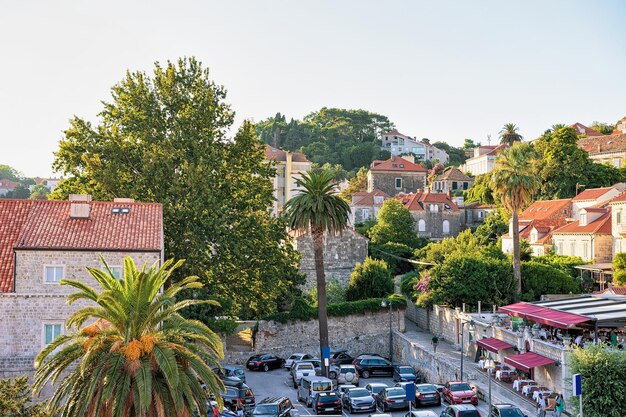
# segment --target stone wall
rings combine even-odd
[[[429,210],[415,211],[411,213],[415,221],[415,232],[421,237],[432,239],[441,239],[445,237],[455,236],[460,233],[462,225],[462,215],[461,211],[447,211],[443,209],[443,204],[441,204],[437,212],[433,212]],[[443,229],[443,223],[445,219],[449,222],[449,232],[444,234]],[[419,225],[420,220],[424,220],[425,230],[420,232]]]
[[[347,286],[350,276],[357,262],[363,262],[367,256],[368,252],[368,239],[351,229],[347,229],[336,235],[325,234],[325,244],[324,251],[325,271],[327,281],[335,276],[342,285]],[[300,271],[306,275],[305,291],[308,291],[316,285],[315,264],[312,236],[308,233],[296,237],[295,242],[296,249],[302,254],[300,265]]]
[[[248,357],[260,353],[272,353],[284,358],[296,352],[310,353],[320,357],[318,320],[292,322],[284,324],[272,321],[259,321],[254,343],[254,351],[244,354],[236,352],[226,352],[224,363],[232,363],[243,364]],[[354,356],[364,352],[377,353],[386,357],[389,356],[389,311],[384,309],[374,313],[369,312],[343,317],[328,317],[329,340],[331,347],[345,349]],[[404,310],[394,310],[392,312],[392,326],[394,330],[404,331]]]
[[[399,172],[377,172],[371,171],[371,180],[369,185],[368,183],[368,191],[374,189],[378,189],[386,193],[391,196],[393,196],[399,193],[415,193],[419,189],[424,190],[426,186],[426,172],[415,172],[411,173]],[[402,178],[402,187],[396,189],[396,178]]]

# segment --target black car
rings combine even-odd
[[[257,404],[252,413],[252,417],[290,417],[293,406],[290,400],[286,397],[267,397]]]
[[[407,381],[408,382],[421,382],[417,374],[414,369],[410,366],[406,365],[394,365],[393,378],[394,381],[399,382]]]
[[[385,375],[390,376],[394,373],[394,368],[391,362],[381,357],[377,356],[366,356],[359,359],[356,359],[354,363],[355,366],[360,375],[364,378],[368,378],[372,375]]]
[[[345,351],[337,351],[331,354],[330,363],[332,365],[339,365],[352,364],[355,358],[351,356]]]
[[[406,401],[406,394],[403,388],[397,387],[390,387],[382,390],[376,395],[376,401],[379,408],[384,412],[395,409],[403,409],[408,408],[408,401]]]
[[[435,385],[431,384],[417,384],[415,387],[415,392],[416,396],[415,401],[416,406],[433,405],[441,406],[441,397],[440,393]]]
[[[376,410],[376,401],[369,391],[364,388],[353,388],[344,393],[342,400],[342,404],[343,408],[348,410],[350,413],[361,412],[371,412]]]
[[[318,392],[313,400],[312,407],[315,414],[342,414],[342,408],[340,399],[335,392],[330,393],[326,392]]]
[[[511,404],[493,404],[489,417],[526,417],[521,410],[517,407]]]
[[[240,399],[244,406],[244,411],[248,412],[254,408],[255,404],[255,397],[253,392],[247,385],[243,383],[239,383],[238,385],[232,386],[225,384],[225,392],[222,392],[221,394],[224,401],[224,408],[234,411],[238,399]]]
[[[247,362],[246,367],[250,370],[260,370],[267,371],[271,369],[275,369],[282,368],[285,362],[285,360],[276,356],[272,354],[260,354],[250,357]]]

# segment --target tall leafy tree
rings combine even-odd
[[[403,244],[416,249],[420,244],[414,229],[415,221],[410,212],[401,202],[395,199],[385,200],[377,216],[377,222],[372,228],[369,233],[372,243],[377,244],[385,244],[391,242]]]
[[[21,376],[14,379],[0,379],[0,415],[4,417],[50,417],[53,415],[44,410],[43,404],[39,403],[33,403],[31,396],[31,390],[26,376]]]
[[[102,289],[101,293],[80,281],[61,280],[60,284],[73,287],[78,291],[68,296],[69,304],[86,299],[90,304],[80,309],[69,318],[67,325],[76,331],[58,337],[37,356],[35,363],[36,371],[34,388],[37,393],[49,382],[59,382],[48,407],[58,409],[61,417],[188,417],[198,410],[203,417],[207,415],[207,404],[210,392],[220,398],[219,392],[224,386],[210,367],[218,364],[217,359],[223,357],[220,338],[201,322],[185,319],[180,314],[181,310],[192,305],[212,302],[207,300],[179,299],[181,292],[202,287],[197,277],[190,276],[160,292],[174,270],[183,263],[168,260],[160,267],[156,264],[138,269],[131,258],[124,258],[124,279],[119,281],[106,264],[103,270],[86,268]],[[83,328],[85,322],[97,320]]]
[[[505,208],[512,213],[513,251],[513,270],[517,287],[516,300],[517,302],[522,291],[521,265],[520,256],[519,219],[519,214],[532,200],[534,194],[539,186],[539,180],[534,169],[534,162],[535,154],[532,148],[526,144],[517,144],[500,154],[496,161],[496,168],[492,174],[492,182],[494,190]]]
[[[365,167],[361,167],[358,171],[355,176],[351,178],[348,182],[348,186],[340,193],[340,196],[350,203],[353,195],[358,192],[366,191],[367,187],[368,177],[368,171]]]
[[[13,181],[18,181],[21,177],[21,175],[17,170],[12,167],[8,165],[0,164],[0,179],[5,179]]]
[[[303,189],[300,193],[288,201],[285,205],[286,214],[290,227],[295,230],[309,231],[312,235],[313,241],[317,288],[319,329],[320,337],[320,350],[329,345],[328,336],[326,284],[324,265],[324,233],[333,233],[341,231],[347,227],[350,206],[336,194],[332,173],[325,171],[317,173],[313,172],[303,174],[295,182]],[[323,362],[323,373],[327,376],[329,371]]]
[[[515,142],[521,142],[523,138],[518,132],[519,128],[513,123],[508,123],[503,126],[499,133],[500,141],[501,144],[506,144],[511,145]]]
[[[245,121],[232,139],[226,134],[232,128],[234,113],[225,101],[226,90],[210,79],[208,70],[192,57],[163,65],[157,63],[151,76],[142,72],[128,72],[123,80],[112,88],[112,102],[105,102],[96,125],[77,117],[72,119],[55,155],[54,168],[69,177],[52,193],[51,198],[65,198],[69,192],[88,192],[98,199],[108,200],[114,197],[130,197],[140,201],[162,203],[166,257],[188,259],[176,276],[197,275],[206,283],[205,290],[198,292],[201,297],[219,294],[230,301],[230,309],[215,314],[254,318],[274,312],[283,300],[292,296],[301,278],[297,271],[298,256],[287,235],[285,222],[270,215],[273,200],[272,177],[276,171],[265,160],[264,148],[250,123]]]

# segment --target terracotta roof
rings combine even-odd
[[[390,131],[385,133],[382,133],[383,136],[399,136],[410,137],[401,133],[396,129],[394,129]]]
[[[398,156],[393,156],[388,160],[384,161],[376,160],[372,162],[371,167],[371,171],[391,171],[414,172],[427,172],[428,170],[422,166],[418,164],[413,163]]]
[[[575,123],[569,126],[573,128],[578,132],[579,135],[594,136],[603,136],[603,134],[578,122]]]
[[[18,183],[10,180],[8,179],[0,179],[0,189],[3,189],[12,190],[16,187]]]
[[[571,200],[574,201],[595,200],[608,192],[614,188],[612,187],[605,187],[601,188],[587,189],[581,192],[575,197]]]
[[[269,145],[265,145],[265,152],[267,160],[274,160],[283,162],[287,160],[287,152],[271,146]],[[293,162],[310,162],[303,153],[291,153]]]
[[[591,155],[607,152],[617,152],[626,151],[626,133],[621,134],[607,135],[602,136],[582,138],[577,141],[579,147],[587,152]]]
[[[582,227],[579,221],[575,221],[565,225],[553,231],[553,234],[564,233],[572,233],[595,234],[612,234],[611,214],[609,209],[607,212],[595,220]]]
[[[494,149],[480,156],[487,155],[496,155],[502,152],[510,147],[508,144],[500,144],[502,145],[497,145]]]
[[[555,215],[560,214],[563,218],[571,216],[571,212],[569,209],[567,215],[562,211],[570,208],[571,199],[561,199],[559,200],[540,200],[533,203],[519,215],[519,221],[526,220],[542,220]]]
[[[162,204],[152,203],[90,202],[91,210],[88,218],[70,218],[71,201],[0,200],[0,292],[10,291],[13,285],[13,249],[44,249],[67,250],[134,251],[157,252],[162,249]],[[129,209],[128,213],[113,213],[114,208]]]
[[[456,166],[452,166],[434,179],[437,181],[447,180],[456,181],[471,181],[471,178],[466,175],[459,170]]]
[[[603,294],[609,294],[622,295],[626,296],[626,286],[611,286],[605,290]]]
[[[447,194],[440,193],[423,192],[419,191],[416,193],[409,194],[401,193],[395,196],[409,211],[424,211],[425,209],[424,203],[438,203],[447,204],[449,207],[449,211],[459,211],[459,209],[455,203],[451,201]]]
[[[375,203],[374,198],[376,196],[382,196],[384,200],[390,198],[390,196],[384,192],[375,188],[372,192],[359,192],[354,194],[354,196],[358,196],[362,198],[356,200],[353,206],[365,206],[382,205],[382,203]]]
[[[626,192],[623,193],[616,197],[611,200],[610,200],[609,204],[616,203],[622,203],[626,202]]]

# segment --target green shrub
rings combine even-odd
[[[368,257],[363,264],[357,263],[353,272],[352,272],[346,293],[346,299],[349,301],[380,297],[385,297],[394,292],[394,285],[391,274],[386,262]]]
[[[370,256],[373,258],[382,260],[386,262],[393,276],[409,272],[413,269],[413,265],[409,262],[396,257],[411,259],[413,254],[413,249],[405,244],[392,242],[389,242],[384,244],[369,244],[369,250]]]
[[[521,297],[522,301],[534,301],[539,300],[541,295],[546,294],[578,294],[581,290],[580,281],[559,269],[534,261],[523,262],[521,270],[522,274],[522,283],[523,293]]]
[[[415,289],[415,285],[418,281],[420,277],[419,271],[411,271],[403,276],[401,280],[400,287],[401,292],[407,296],[411,297]]]
[[[347,287],[341,284],[336,277],[332,277],[331,279],[326,281],[326,286],[327,304],[334,304],[346,301],[346,295]],[[317,306],[317,286],[314,286],[309,293],[313,308]]]

